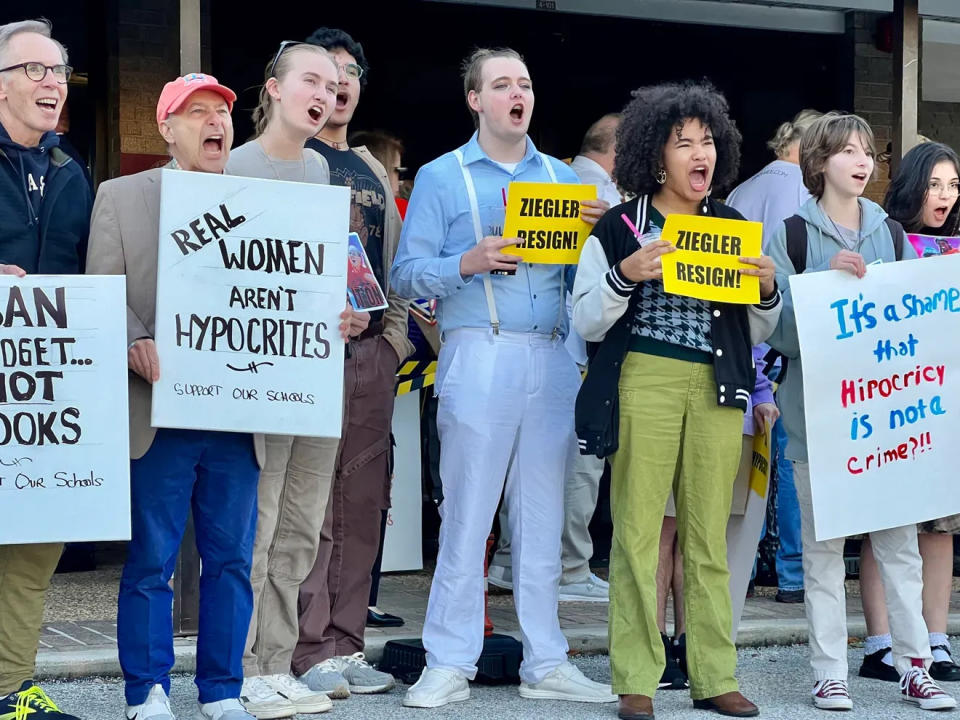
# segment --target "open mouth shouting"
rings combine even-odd
[[[36,104],[41,110],[45,114],[55,115],[57,113],[59,105],[59,98],[47,97],[36,99]]]
[[[861,184],[866,184],[868,179],[868,174],[865,172],[861,172],[859,173],[855,173],[851,176],[855,179],[854,180]]]
[[[337,93],[336,98],[336,108],[339,112],[339,110],[343,110],[347,107],[350,97],[348,92],[341,91]]]
[[[935,221],[940,224],[944,223],[948,214],[950,209],[950,205],[943,205],[935,208],[934,207],[933,214]]]
[[[325,112],[324,106],[316,104],[308,108],[308,113],[311,119],[315,123],[319,123],[324,116]],[[339,104],[339,95],[338,97],[338,106]]]
[[[697,193],[705,192],[708,188],[708,179],[709,169],[706,164],[700,164],[693,167],[689,174],[690,185],[693,191]]]
[[[521,103],[516,103],[510,108],[509,114],[515,123],[521,123],[524,117],[525,111],[524,105]]]
[[[203,141],[202,146],[205,154],[214,157],[218,157],[224,151],[224,134],[216,133],[206,137]]]

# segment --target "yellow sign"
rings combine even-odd
[[[671,214],[666,219],[661,238],[676,246],[678,251],[661,256],[664,287],[667,292],[712,301],[742,304],[755,304],[760,301],[759,278],[741,274],[738,269],[754,267],[739,262],[739,257],[756,257],[761,255],[762,223],[691,215]]]
[[[517,237],[520,241],[516,246],[505,247],[501,252],[519,256],[527,263],[556,264],[577,264],[583,245],[590,234],[592,226],[580,219],[580,203],[584,200],[593,200],[597,199],[596,186],[591,184],[570,184],[513,182],[509,185],[503,238]]]
[[[750,489],[762,497],[766,496],[768,481],[770,473],[770,460],[771,428],[765,421],[763,431],[755,430],[752,452],[752,459],[750,479]]]

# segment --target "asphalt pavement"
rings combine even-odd
[[[809,693],[813,683],[806,646],[777,647],[746,648],[740,651],[738,675],[743,693],[761,707],[761,717],[773,720],[883,720],[916,719],[932,715],[900,700],[898,684],[861,679],[855,675],[862,657],[862,649],[852,648],[849,654],[851,672],[850,687],[855,706],[851,713],[829,713],[812,708]],[[405,688],[399,687],[386,695],[354,696],[344,701],[335,701],[333,710],[327,714],[299,718],[338,718],[342,720],[430,720],[469,719],[512,720],[571,720],[616,719],[616,704],[594,705],[520,699],[514,686],[492,687],[473,685],[470,700],[434,710],[404,709],[400,703]],[[85,720],[121,720],[124,709],[121,680],[89,678],[70,681],[44,681],[44,687],[64,711],[75,713]],[[687,691],[659,691],[654,700],[657,720],[707,720],[720,716],[693,708]],[[189,675],[174,676],[171,693],[173,708],[179,720],[193,719],[196,715],[196,690]],[[606,655],[576,656],[573,661],[591,678],[610,681],[609,662]],[[944,683],[944,690],[960,695],[960,685]],[[960,711],[933,715],[937,717],[960,717]]]

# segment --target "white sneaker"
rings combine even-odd
[[[269,720],[292,717],[296,714],[297,709],[291,701],[277,692],[272,685],[267,682],[265,677],[259,676],[244,678],[241,690],[241,700],[246,710],[260,720]]]
[[[238,698],[232,698],[223,700],[199,705],[201,717],[207,720],[256,720],[254,716],[247,712]]]
[[[605,583],[596,576],[591,573],[585,581],[559,585],[559,600],[570,602],[609,602],[609,585]]]
[[[489,584],[502,589],[513,590],[512,572],[512,568],[498,565],[490,565],[488,568],[487,579]]]
[[[126,707],[125,716],[128,720],[175,720],[166,693],[160,684],[156,684],[151,690],[143,704]]]
[[[901,696],[904,701],[915,703],[923,710],[948,710],[957,707],[957,702],[953,697],[942,690],[930,676],[925,668],[921,666],[912,666],[900,679]]]
[[[812,691],[813,704],[819,709],[830,710],[851,710],[853,706],[846,681],[833,679],[817,681]]]
[[[593,681],[584,676],[582,672],[570,662],[565,662],[552,671],[538,683],[532,684],[522,682],[519,688],[520,697],[530,699],[545,699],[595,703],[610,703],[618,701],[618,696],[612,693],[611,686]]]
[[[409,688],[402,702],[407,707],[431,708],[442,707],[452,702],[467,701],[470,696],[470,689],[467,679],[457,671],[441,668],[425,668],[417,682]]]
[[[296,713],[315,714],[326,712],[332,709],[333,704],[330,698],[324,693],[311,690],[305,683],[287,674],[276,674],[263,677],[263,681],[279,695],[289,701],[295,709]]]

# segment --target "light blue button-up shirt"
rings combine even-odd
[[[453,152],[448,152],[425,166],[418,172],[391,273],[391,287],[402,297],[438,298],[438,321],[441,332],[464,327],[487,328],[491,326],[482,277],[461,277],[459,269],[461,256],[477,244],[472,213],[460,164]],[[557,327],[566,335],[567,320],[560,280],[566,273],[565,288],[572,288],[575,268],[555,265],[535,265],[521,262],[514,276],[492,275],[491,279],[501,330],[549,334]],[[511,181],[551,182],[542,156],[528,137],[525,155],[512,174],[487,156],[474,133],[469,142],[460,148],[475,185],[483,235],[501,235],[505,216],[503,193]],[[565,163],[549,157],[559,183],[578,183],[578,177]]]

